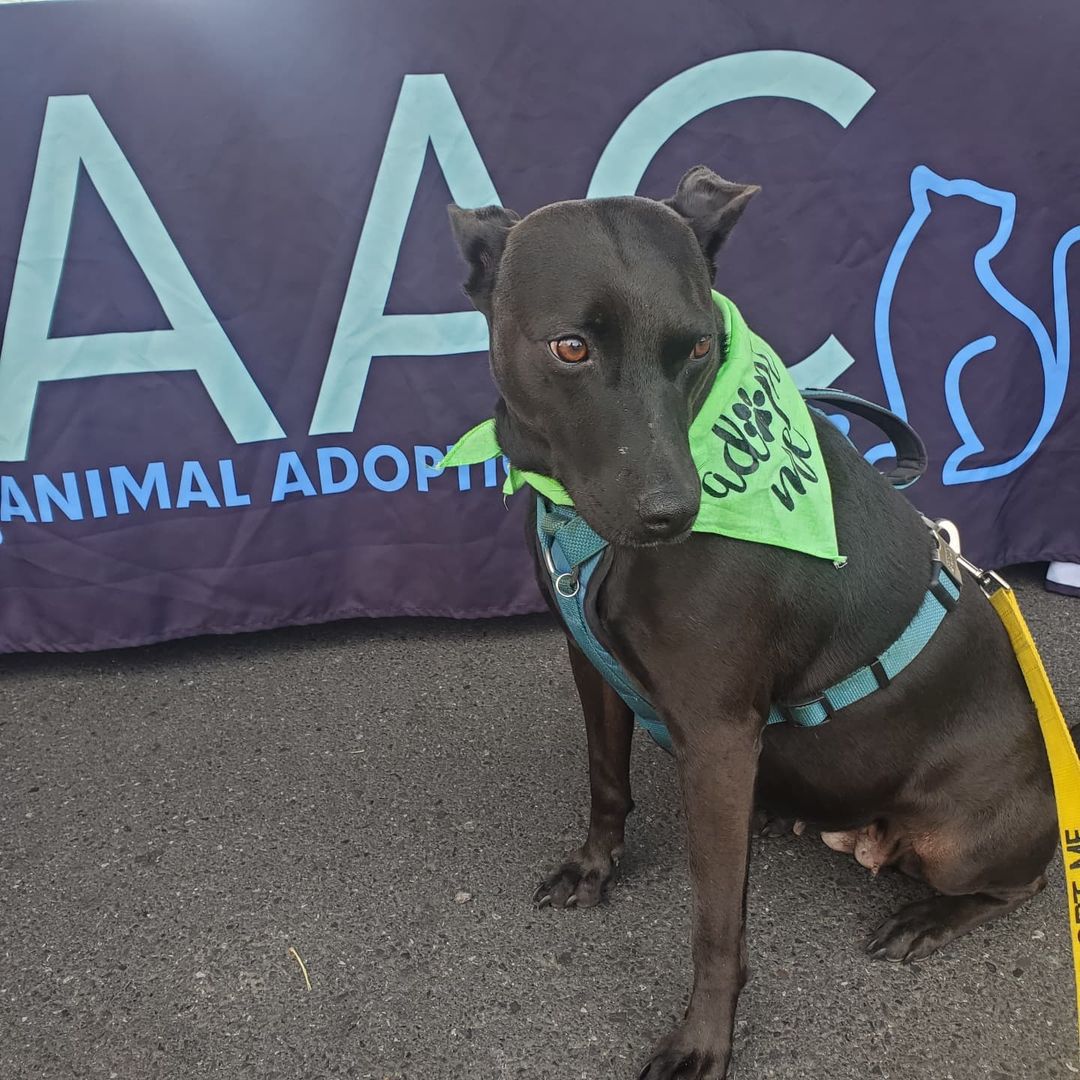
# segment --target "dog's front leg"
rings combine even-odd
[[[568,642],[569,654],[586,724],[587,734],[591,801],[589,831],[584,845],[567,854],[559,868],[542,882],[533,899],[541,906],[572,907],[591,907],[598,903],[623,850],[625,821],[632,807],[629,770],[633,724],[633,713],[573,642]]]
[[[694,979],[690,1001],[683,1022],[658,1045],[640,1080],[720,1080],[725,1076],[730,1057],[736,1002],[746,977],[744,917],[750,830],[761,726],[761,718],[751,711],[736,720],[703,721],[693,729],[671,724],[688,832],[689,861],[692,889],[692,944]]]

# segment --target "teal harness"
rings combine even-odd
[[[595,634],[587,614],[591,583],[608,545],[572,507],[556,505],[538,494],[536,498],[536,530],[538,543],[562,619],[581,650],[634,713],[637,721],[664,750],[672,751],[671,734],[650,703]],[[960,574],[945,545],[939,542],[931,583],[914,617],[900,635],[878,657],[807,702],[772,705],[767,720],[769,725],[787,722],[808,728],[820,726],[840,710],[883,688],[917,657],[960,598]],[[924,472],[928,461],[922,440],[905,421],[879,406],[838,390],[803,390],[804,397],[844,408],[871,421],[889,436],[896,451],[896,466],[885,475],[900,490],[913,484]]]

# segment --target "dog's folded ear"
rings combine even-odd
[[[451,203],[448,209],[452,229],[462,254],[470,266],[470,275],[464,287],[466,293],[480,312],[490,315],[490,300],[494,285],[496,273],[510,230],[520,218],[514,212],[500,206],[491,206],[468,210]]]
[[[735,183],[724,179],[703,164],[693,168],[684,175],[673,198],[662,201],[686,220],[693,231],[709,265],[711,272],[715,274],[715,257],[721,245],[739,218],[752,197],[761,190],[759,186]]]

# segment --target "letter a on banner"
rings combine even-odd
[[[420,179],[429,140],[455,202],[468,208],[501,203],[457,102],[444,74],[405,75],[363,226],[327,366],[310,429],[310,435],[353,431],[373,356],[454,354],[485,351],[489,344],[484,316],[475,311],[428,314],[385,315],[384,311],[410,211]]]
[[[20,461],[27,456],[34,406],[40,382],[142,372],[195,371],[235,441],[242,443],[284,437],[283,431],[198,288],[135,173],[89,96],[50,97],[47,105],[37,161],[15,273],[0,360],[0,461]],[[80,161],[153,290],[173,329],[52,338],[48,337],[60,283],[73,216]]]

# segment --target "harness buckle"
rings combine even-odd
[[[938,574],[935,574],[934,579],[931,583],[929,591],[947,614],[956,607],[958,601],[948,591]],[[959,591],[959,584],[949,571],[943,562],[942,566]]]
[[[795,710],[814,705],[820,705],[824,711],[825,716],[821,724],[828,722],[835,714],[836,710],[826,696],[823,694],[810,700],[791,705],[776,704],[775,708],[779,712],[786,722],[803,727],[808,726],[801,722]]]
[[[881,662],[880,658],[876,658],[870,663],[869,667],[877,683],[878,689],[884,689],[891,684],[891,679]]]

